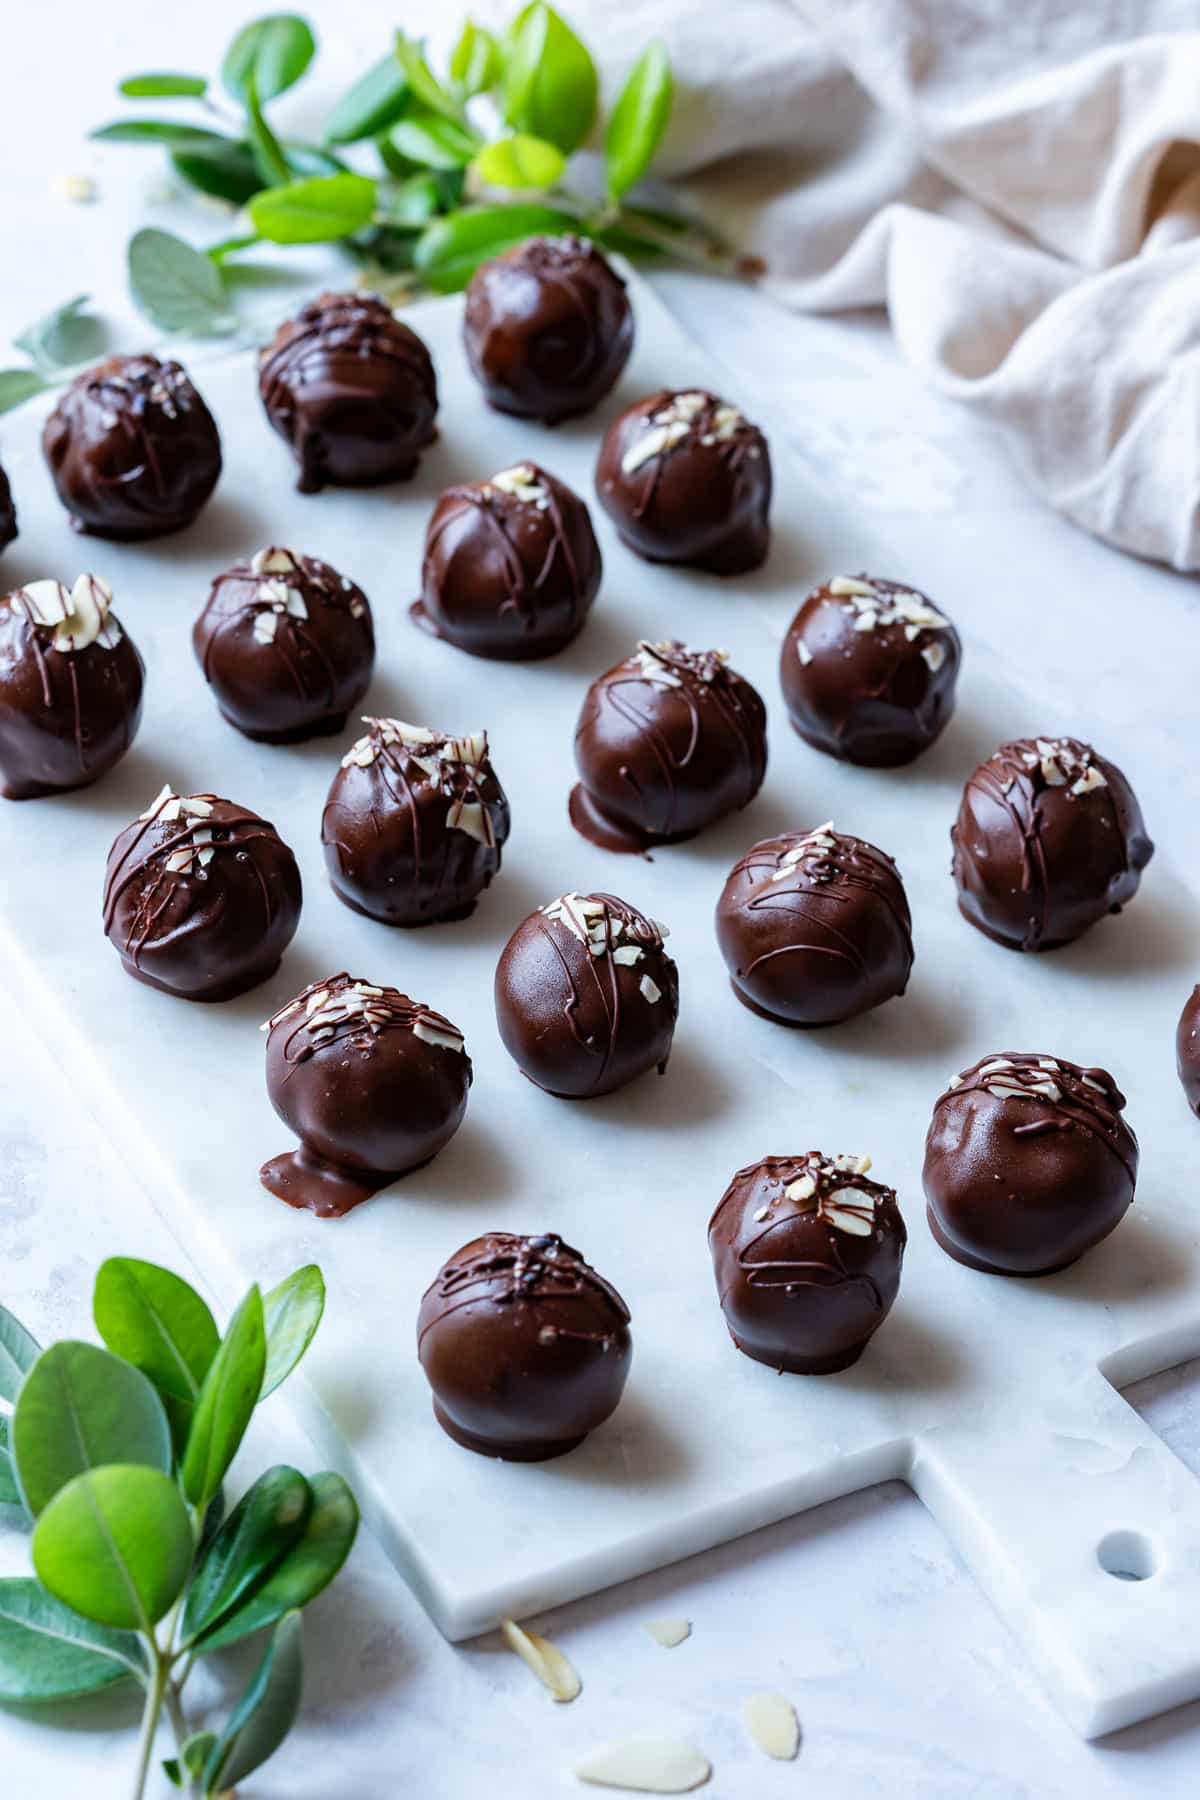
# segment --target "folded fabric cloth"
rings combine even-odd
[[[1200,564],[1200,10],[1192,0],[802,0],[572,0],[564,9],[598,54],[610,99],[640,46],[653,35],[665,40],[677,78],[677,103],[660,167],[683,185],[698,211],[741,249],[766,260],[768,289],[787,306],[820,311],[886,305],[900,349],[932,383],[997,423],[1044,498],[1079,525],[1124,549],[1190,570]]]

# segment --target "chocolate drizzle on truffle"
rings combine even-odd
[[[422,1299],[417,1330],[418,1355],[432,1389],[435,1416],[451,1438],[474,1452],[515,1461],[545,1460],[568,1452],[612,1413],[621,1397],[631,1358],[630,1313],[617,1290],[556,1234],[523,1237],[496,1231],[469,1243],[445,1264]]]
[[[8,799],[25,799],[84,786],[100,778],[119,761],[134,739],[141,716],[144,670],[141,657],[111,610],[111,589],[95,575],[81,575],[72,590],[56,580],[34,581],[0,601],[0,790]]]
[[[863,840],[838,832],[828,823],[805,834],[786,834],[758,842],[733,868],[715,910],[717,935],[735,993],[751,1010],[777,1022],[801,1027],[840,1023],[904,993],[913,961],[910,913],[901,877],[892,858]]]
[[[118,836],[108,857],[103,900],[103,926],[129,974],[150,986],[193,1001],[223,1001],[249,990],[273,974],[294,934],[302,905],[301,880],[294,856],[271,824],[256,814],[212,794],[180,795],[165,786],[152,805]]]
[[[577,830],[597,846],[614,851],[642,851],[654,844],[687,838],[755,797],[766,770],[766,713],[760,696],[747,680],[728,667],[728,653],[718,650],[695,652],[675,641],[653,643],[643,640],[634,653],[590,685],[575,735],[575,757],[582,778],[570,795],[570,816]]]
[[[1007,1052],[985,1058],[954,1080],[937,1102],[927,1137],[923,1177],[932,1234],[948,1255],[970,1268],[998,1274],[1030,1276],[1052,1273],[1070,1264],[1114,1229],[1133,1200],[1138,1164],[1138,1142],[1123,1116],[1125,1101],[1109,1073],[1047,1056]]]
[[[272,428],[291,446],[299,466],[298,489],[307,494],[327,485],[366,486],[412,478],[421,451],[434,440],[438,394],[434,369],[426,344],[380,299],[371,295],[325,293],[279,327],[273,342],[259,353],[259,389]]]
[[[536,465],[524,462],[493,476],[486,482],[451,487],[440,496],[427,530],[422,571],[422,597],[410,608],[413,621],[471,654],[502,660],[531,660],[555,654],[573,640],[582,627],[600,584],[601,558],[586,505],[570,488]]]
[[[322,817],[322,843],[334,892],[350,907],[391,925],[412,926],[467,917],[501,865],[501,848],[510,831],[508,802],[490,763],[486,732],[454,737],[393,719],[367,718],[368,732],[347,752],[334,779]]]
[[[4,469],[0,466],[0,553],[18,537],[17,513],[13,500],[10,485]]]
[[[301,1140],[299,1149],[273,1158],[259,1172],[264,1187],[286,1203],[324,1217],[340,1217],[401,1176],[429,1162],[453,1136],[464,1116],[473,1069],[460,1031],[439,1013],[390,987],[374,985],[342,973],[311,985],[267,1022],[267,1093],[278,1115]]]
[[[794,1158],[770,1157],[737,1172],[713,1215],[708,1232],[719,1298],[733,1342],[745,1355],[782,1371],[825,1375],[855,1363],[896,1299],[907,1236],[893,1190],[866,1178],[872,1160],[865,1156],[827,1157],[816,1151]]]
[[[1078,937],[1106,913],[1117,912],[1132,898],[1153,852],[1135,796],[1121,771],[1079,740],[1061,737],[1018,740],[1005,744],[968,779],[951,837],[959,908],[964,917],[995,942],[1028,951],[1053,949]]]

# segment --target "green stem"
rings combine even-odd
[[[143,1800],[164,1699],[167,1678],[165,1662],[154,1639],[150,1637],[147,1642],[151,1671],[142,1721],[137,1769],[131,1800]]]

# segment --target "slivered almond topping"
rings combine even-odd
[[[630,1738],[603,1746],[592,1752],[573,1768],[577,1778],[586,1783],[642,1793],[671,1794],[690,1792],[707,1782],[713,1770],[704,1754],[687,1742],[663,1737],[644,1736]]]
[[[527,1631],[513,1621],[507,1619],[501,1623],[501,1631],[510,1648],[521,1658],[557,1702],[568,1703],[574,1700],[581,1691],[581,1681],[567,1657],[553,1644],[534,1633]]]
[[[751,1739],[764,1754],[776,1760],[794,1760],[798,1750],[800,1737],[799,1725],[794,1708],[786,1698],[776,1693],[764,1692],[749,1697],[743,1704],[743,1718]]]
[[[691,1635],[691,1622],[685,1618],[663,1618],[644,1621],[644,1630],[661,1646],[667,1648],[676,1647]]]

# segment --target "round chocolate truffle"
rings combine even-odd
[[[390,987],[372,985],[344,973],[313,983],[267,1022],[266,1086],[274,1110],[300,1140],[299,1149],[276,1156],[259,1171],[262,1184],[279,1199],[324,1218],[341,1216],[401,1176],[428,1163],[453,1137],[465,1113],[473,1069],[460,1030],[439,1014]]]
[[[321,834],[330,881],[343,903],[389,925],[412,926],[467,917],[501,865],[501,848],[510,831],[510,806],[490,764],[486,732],[456,738],[390,718],[367,718],[368,731],[343,757],[323,811]]]
[[[0,551],[2,551],[18,537],[17,515],[8,479],[4,469],[0,466]]]
[[[709,1224],[709,1243],[720,1302],[733,1343],[747,1356],[782,1372],[827,1375],[855,1363],[896,1300],[907,1233],[893,1189],[868,1179],[870,1157],[841,1155],[831,1158],[815,1151],[796,1157],[769,1157],[736,1173]]]
[[[688,838],[754,798],[764,778],[767,758],[765,706],[754,686],[729,667],[726,651],[693,652],[678,642],[641,642],[635,653],[598,678],[588,690],[575,734],[575,758],[581,779],[570,795],[570,816],[577,830],[597,846],[614,851],[642,851],[655,844]]]
[[[961,654],[960,640],[950,621],[923,595],[893,581],[861,575],[835,577],[809,595],[793,619],[781,652],[780,675],[791,725],[812,747],[850,763],[890,768],[910,761],[937,738],[952,714]]]
[[[81,575],[72,590],[56,580],[37,580],[0,600],[0,792],[8,799],[24,799],[89,785],[119,762],[134,739],[141,717],[144,670],[141,656],[111,610],[111,589],[95,575]]]
[[[910,912],[902,880],[893,860],[878,848],[825,824],[806,834],[785,834],[758,842],[731,870],[716,908],[716,933],[737,996],[751,1010],[780,1024],[809,1027],[837,1024],[904,994],[913,961]]]
[[[250,740],[284,745],[343,730],[350,709],[358,705],[369,686],[376,656],[373,623],[367,599],[357,586],[321,560],[272,545],[218,576],[193,631],[193,647],[224,717]]]
[[[765,436],[733,406],[703,391],[659,392],[627,408],[611,425],[603,442],[596,470],[597,494],[625,543],[648,561],[685,565],[720,575],[742,574],[761,566],[768,552],[772,470]]]
[[[1009,1052],[987,1057],[955,1079],[936,1103],[926,1141],[923,1177],[929,1225],[935,1240],[952,1258],[970,1268],[1001,1275],[1034,1276],[1060,1271],[1109,1234],[1119,1223],[1133,1199],[1138,1165],[1138,1142],[1123,1116],[1124,1098],[1105,1069],[1081,1067],[1059,1058]]]
[[[75,530],[114,540],[133,541],[169,534],[190,525],[210,497],[222,470],[220,435],[210,412],[180,364],[150,356],[114,356],[74,379],[49,416],[43,430],[43,448],[54,484]]]
[[[464,317],[464,342],[469,363],[492,408],[550,424],[591,410],[615,384],[631,355],[634,322],[624,283],[591,242],[570,235],[559,239],[534,238],[478,267],[468,284]]]
[[[438,396],[434,368],[426,344],[377,296],[326,294],[306,305],[295,318],[284,322],[259,358],[259,390],[271,426],[291,447],[299,466],[298,489],[313,494],[326,485],[367,486],[412,478],[421,453],[434,439]]]
[[[1106,914],[1118,912],[1137,892],[1141,873],[1154,852],[1136,798],[1121,771],[1079,740],[1064,738],[1019,740],[1002,745],[967,781],[952,834],[952,867],[961,915],[993,941],[1024,951],[1049,950],[1074,940]]]
[[[630,1313],[618,1292],[555,1233],[529,1237],[495,1231],[469,1243],[445,1264],[423,1297],[418,1320],[418,1355],[433,1392],[434,1415],[452,1440],[477,1453],[520,1462],[546,1460],[569,1452],[612,1414],[621,1397],[631,1360]]]
[[[524,1074],[545,1091],[564,1098],[590,1098],[614,1091],[655,1067],[662,1073],[666,1068],[678,1011],[678,974],[664,947],[666,930],[614,895],[568,893],[528,916],[516,929],[500,957],[495,980],[496,1011],[501,1040]]]
[[[296,930],[302,901],[301,879],[293,853],[280,839],[274,826],[251,811],[211,794],[179,795],[166,786],[148,809],[118,835],[109,854],[103,897],[104,929],[130,975],[153,987],[191,1001],[226,1001],[272,976]]]
[[[414,622],[471,654],[499,660],[533,660],[558,653],[578,635],[599,587],[602,562],[586,505],[572,490],[536,465],[525,463],[496,474],[488,482],[452,487],[441,495],[428,525],[422,569],[422,597],[410,608]]]
[[[1191,1109],[1200,1117],[1200,986],[1196,986],[1185,1005],[1179,1020],[1176,1038],[1177,1066],[1179,1078]]]

